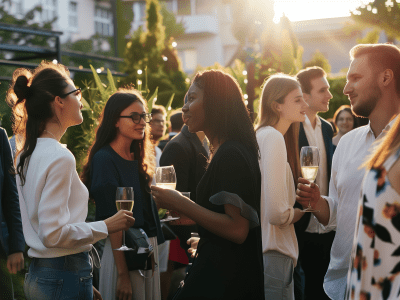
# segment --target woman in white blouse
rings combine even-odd
[[[101,299],[100,295],[92,286],[92,267],[89,253],[92,249],[92,244],[112,233],[127,229],[135,222],[131,212],[121,211],[104,221],[85,223],[88,209],[88,191],[80,180],[76,171],[75,156],[59,142],[68,127],[80,124],[83,120],[82,114],[81,91],[75,87],[66,68],[60,64],[42,62],[33,72],[23,69],[18,69],[14,72],[12,84],[7,95],[7,102],[13,107],[15,135],[23,137],[22,145],[17,158],[17,181],[24,235],[27,244],[30,248],[27,253],[33,259],[25,278],[24,290],[26,299]]]
[[[293,270],[296,265],[298,256],[298,245],[293,223],[299,220],[304,213],[298,209],[293,208],[296,199],[295,184],[300,174],[298,147],[298,130],[299,122],[305,121],[305,110],[307,105],[304,101],[300,85],[293,77],[282,74],[272,75],[265,83],[262,92],[259,111],[260,117],[256,130],[257,140],[260,148],[261,158],[259,162],[262,176],[261,205],[261,217],[264,271],[264,279],[265,299],[271,300],[280,299],[294,299]]]

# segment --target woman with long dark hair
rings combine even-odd
[[[7,102],[13,107],[14,131],[17,137],[22,138],[18,143],[17,170],[17,183],[25,241],[30,248],[27,253],[32,259],[25,281],[24,290],[27,299],[93,299],[93,291],[95,291],[95,299],[102,298],[92,286],[92,267],[90,262],[89,253],[92,249],[92,244],[110,234],[129,228],[134,222],[131,212],[121,211],[107,219],[98,222],[86,223],[88,207],[88,191],[77,176],[75,159],[71,152],[58,142],[68,127],[80,124],[83,120],[81,112],[81,92],[74,84],[70,78],[68,70],[61,64],[43,62],[32,72],[22,68],[14,71],[12,83],[7,95]]]
[[[298,245],[294,225],[304,214],[300,209],[294,207],[296,197],[295,190],[295,184],[300,175],[300,167],[298,149],[298,142],[299,122],[305,121],[305,112],[307,105],[304,100],[300,85],[293,77],[282,74],[277,74],[270,77],[265,83],[262,90],[259,112],[260,116],[256,131],[257,139],[261,152],[260,167],[262,176],[261,195],[261,218],[264,266],[265,294],[265,300],[294,299],[293,272],[297,262],[298,254]]]
[[[151,116],[148,112],[146,103],[140,93],[135,90],[120,89],[109,98],[104,108],[96,134],[96,139],[89,151],[88,160],[83,170],[82,178],[96,204],[96,220],[102,220],[116,212],[115,197],[117,187],[133,187],[134,193],[134,203],[133,214],[136,220],[134,227],[140,228],[145,231],[154,250],[155,263],[158,263],[158,245],[164,242],[156,206],[150,194],[150,186],[154,170],[154,146],[150,139],[150,128],[146,125],[151,121]],[[152,270],[144,271],[144,277],[139,270],[128,270],[124,252],[112,250],[120,247],[122,243],[122,233],[118,232],[109,236],[106,241],[101,262],[100,279],[99,285],[100,291],[105,299],[137,299],[156,300],[160,299],[160,288],[159,273],[157,268],[152,275]]]
[[[242,93],[237,82],[233,77],[218,70],[210,70],[197,74],[188,92],[188,101],[182,109],[184,120],[190,132],[204,131],[209,141],[212,154],[208,167],[197,188],[197,204],[183,196],[179,192],[152,186],[153,194],[158,205],[181,213],[197,223],[200,239],[198,243],[196,257],[182,288],[173,299],[264,299],[261,239],[261,230],[259,222],[261,177],[258,163],[259,151],[251,119],[245,105]]]

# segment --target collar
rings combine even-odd
[[[169,134],[169,138],[170,136],[171,138],[178,134],[178,132],[170,132]]]
[[[311,123],[307,115],[305,115],[305,119],[304,123],[308,125],[306,126],[311,126],[309,127],[313,128]],[[318,115],[316,118],[316,128],[317,126],[321,127],[321,121]]]
[[[394,118],[389,122],[378,136],[377,138],[379,138],[382,134],[383,133],[389,131],[393,125],[396,121],[399,116],[398,114],[395,118]],[[370,121],[369,121],[368,125],[366,125],[368,130],[367,132],[373,135],[374,137],[374,134],[371,128]]]

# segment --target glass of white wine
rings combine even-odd
[[[131,187],[117,187],[116,194],[116,206],[118,211],[123,210],[132,211],[134,204],[134,195],[133,188]],[[123,240],[122,245],[121,247],[117,249],[113,249],[113,250],[122,251],[132,251],[135,249],[130,248],[125,245],[125,231],[123,231]]]
[[[175,190],[176,188],[176,175],[175,170],[173,165],[169,166],[157,167],[155,171],[155,182],[157,187],[160,187],[166,189],[170,189]],[[169,215],[168,210],[166,209],[160,208],[159,211],[159,215],[161,214],[162,216]],[[168,218],[164,219],[161,220],[165,220],[161,222],[169,221],[171,219]]]
[[[173,166],[166,166],[162,167],[157,167],[155,173],[155,180],[156,186],[166,189],[170,189],[175,190],[176,186],[176,175],[175,170]]]
[[[301,170],[303,178],[306,179],[312,183],[314,182],[318,172],[319,162],[319,150],[317,147],[311,146],[301,147],[300,158]],[[310,201],[306,209],[302,210],[304,212],[317,212],[317,210],[313,209],[310,204]]]

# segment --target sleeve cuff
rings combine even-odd
[[[104,221],[98,221],[96,222],[91,222],[90,224],[92,228],[93,232],[94,239],[97,241],[103,239],[107,238],[108,234],[108,230],[106,225]]]
[[[210,197],[209,201],[215,205],[219,205],[230,204],[240,209],[241,210],[240,215],[249,221],[250,229],[254,228],[260,225],[259,217],[256,210],[252,207],[243,201],[237,194],[231,193],[224,191],[222,191]]]
[[[325,226],[320,223],[319,223],[322,229],[326,231],[329,231],[336,230],[336,217],[335,204],[333,199],[329,197],[325,196],[321,196],[322,198],[326,200],[329,206],[329,213],[330,213],[329,217],[329,221],[327,225]]]
[[[294,209],[295,208],[291,207],[289,209],[289,216],[287,220],[284,224],[279,225],[279,229],[280,227],[281,229],[286,227],[292,223],[294,216]]]

